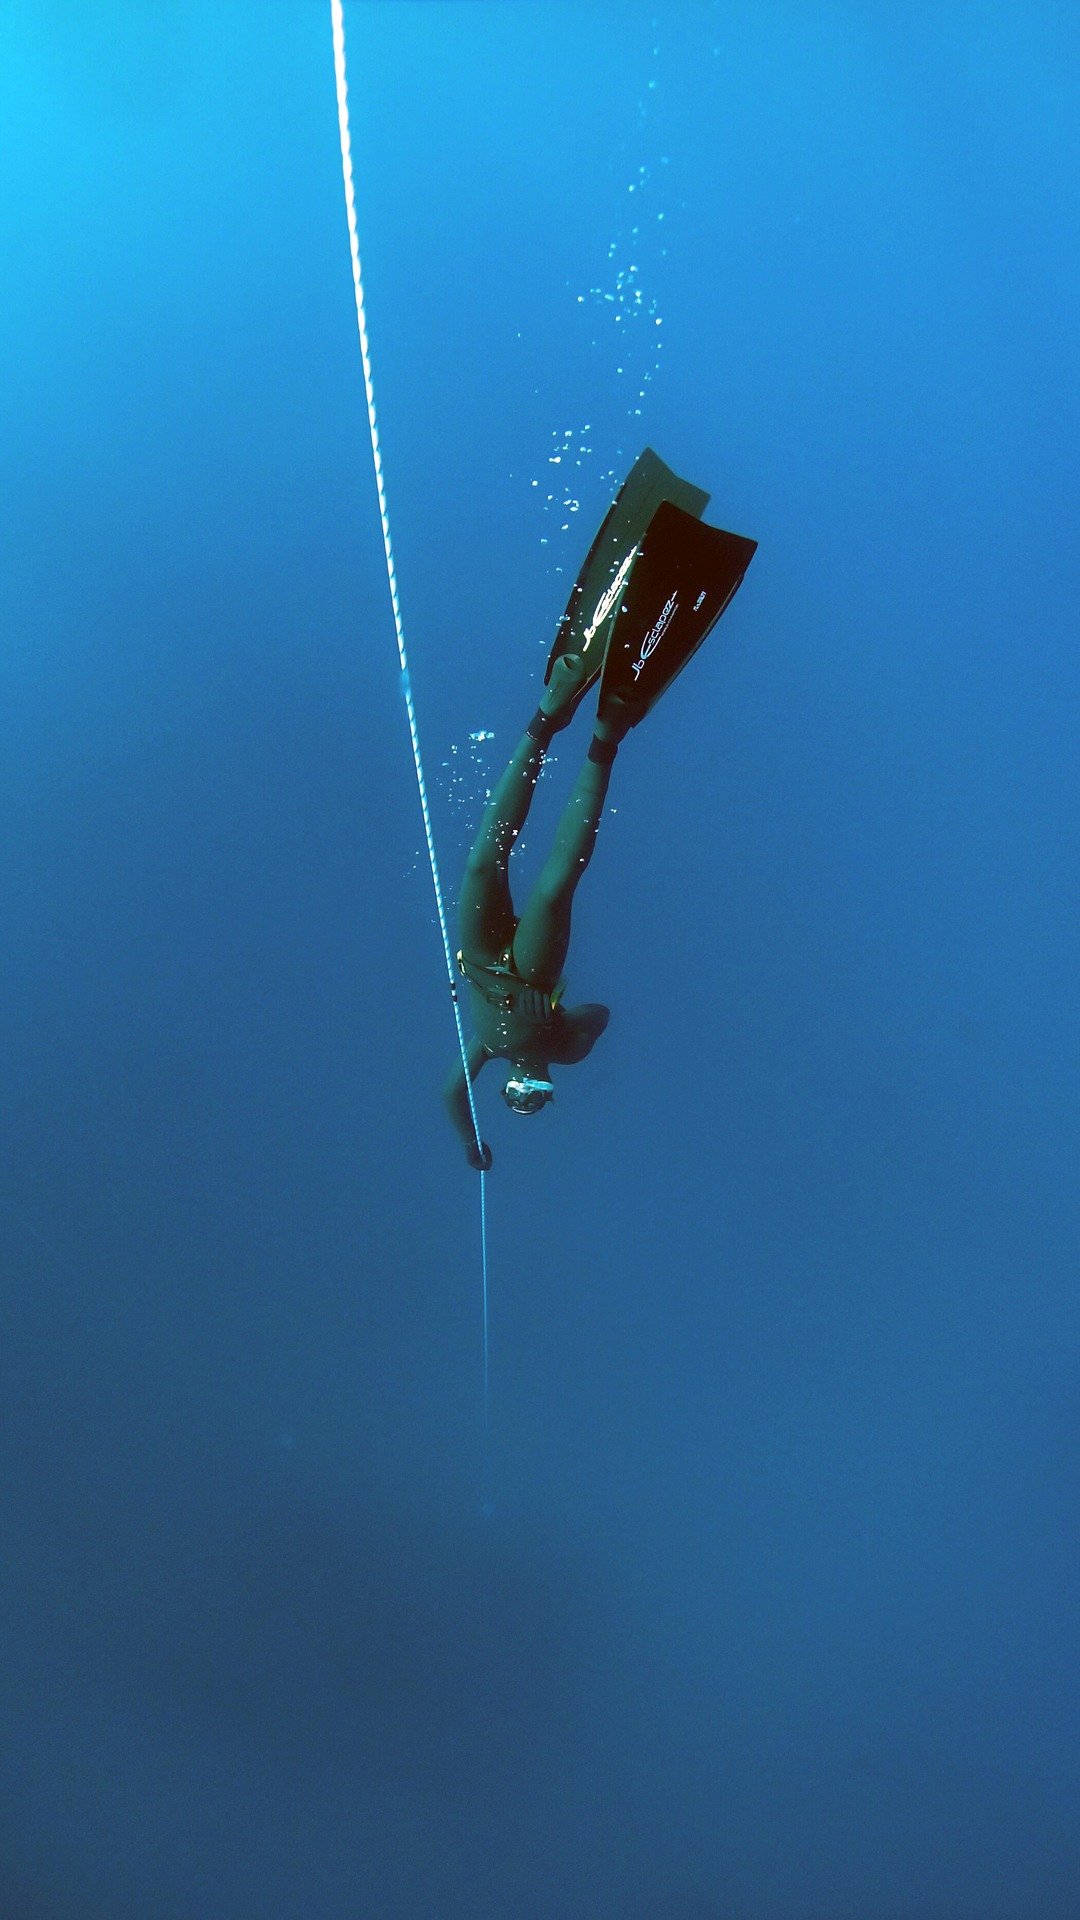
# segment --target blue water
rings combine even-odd
[[[570,996],[611,1004],[610,1032],[526,1129],[480,1080],[491,1202],[492,1512],[483,1512],[478,1193],[437,1098],[455,1046],[399,689],[363,407],[337,144],[328,5],[6,4],[0,17],[0,1263],[3,1920],[1074,1920],[1080,1912],[1077,1523],[1080,676],[1076,510],[1080,28],[1066,6],[790,4],[356,4],[346,8],[360,220],[392,521],[438,840],[451,893],[486,788],[533,710],[554,620],[616,479],[644,443],[712,492],[711,519],[761,542],[744,588],[701,656],[618,758],[609,815],[576,912]],[[588,733],[561,739],[518,862],[534,872]]]

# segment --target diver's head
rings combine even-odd
[[[546,1076],[547,1068],[535,1070],[520,1063],[515,1063],[502,1091],[507,1106],[516,1114],[526,1116],[540,1112],[544,1106],[554,1099],[554,1085]]]

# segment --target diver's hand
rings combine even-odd
[[[486,1172],[490,1170],[493,1160],[492,1150],[486,1142],[478,1149],[475,1139],[468,1141],[466,1148],[466,1154],[469,1166],[474,1170],[480,1172]]]
[[[516,989],[514,1010],[540,1029],[552,1026],[555,1017],[550,995],[537,987],[524,983]]]

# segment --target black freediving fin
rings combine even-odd
[[[660,504],[675,503],[687,517],[701,517],[710,495],[678,477],[650,448],[646,448],[635,462],[602,523],[583,564],[557,628],[544,679],[549,683],[555,660],[567,653],[579,653],[586,659],[584,687],[598,678],[622,595],[640,545]]]
[[[599,701],[614,693],[628,702],[636,726],[691,658],[732,599],[755,552],[758,542],[707,525],[669,500],[657,507],[621,593],[604,665]]]

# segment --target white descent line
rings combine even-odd
[[[371,445],[375,473],[386,566],[411,744],[428,854],[468,1101],[478,1152],[482,1146],[457,989],[457,977],[450,941],[422,760],[396,576],[378,430],[367,327],[356,214],[348,107],[344,23],[341,0],[331,0],[335,74],[342,167],[355,299]],[[482,1226],[485,1409],[486,1424],[488,1356],[485,1174],[481,1173],[481,1218]]]

